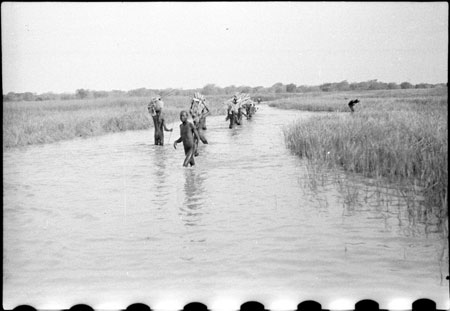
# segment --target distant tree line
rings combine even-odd
[[[447,87],[448,83],[433,84],[425,83],[421,83],[414,85],[408,82],[403,82],[399,84],[393,82],[387,83],[378,81],[376,79],[363,82],[355,82],[349,83],[345,80],[340,82],[326,83],[317,86],[299,85],[292,83],[286,85],[280,82],[276,83],[270,87],[256,86],[257,87],[243,86],[234,86],[220,87],[213,84],[207,84],[203,88],[191,89],[174,89],[170,88],[164,89],[154,89],[140,88],[127,91],[118,90],[104,91],[99,91],[84,89],[78,89],[73,93],[61,93],[61,94],[50,92],[39,94],[29,92],[21,93],[10,92],[3,96],[3,101],[33,101],[56,100],[86,99],[128,97],[149,97],[159,95],[176,95],[189,96],[196,92],[200,92],[205,95],[231,95],[237,92],[265,94],[280,93],[331,92],[342,91],[365,90],[417,89],[443,87]]]

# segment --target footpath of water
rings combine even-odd
[[[189,302],[200,301],[211,309],[227,306],[232,309],[249,300],[260,301],[268,309],[286,308],[295,309],[298,302],[314,299],[330,310],[336,301],[353,303],[362,299],[378,300],[381,308],[389,308],[392,301],[412,301],[425,297],[434,300],[439,308],[448,309],[448,249],[446,236],[415,219],[402,199],[395,196],[381,198],[362,182],[359,186],[366,191],[350,200],[341,186],[331,183],[311,185],[310,169],[305,161],[290,153],[285,146],[282,127],[296,120],[303,121],[315,113],[280,110],[263,105],[252,120],[244,120],[242,125],[230,130],[224,116],[208,117],[206,136],[210,144],[200,146],[195,168],[181,167],[185,156],[181,144],[176,151],[171,145],[179,136],[178,122],[168,125],[174,127],[174,133],[166,133],[166,146],[153,146],[153,130],[127,132],[8,150],[3,153],[3,307],[9,309],[21,304],[28,304],[40,309],[65,308],[83,302],[97,309],[122,309],[135,302],[147,303],[152,309],[180,309]]]

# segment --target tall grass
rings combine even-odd
[[[48,143],[80,137],[86,137],[121,131],[148,129],[154,125],[147,109],[148,98],[134,98],[112,99],[103,99],[30,102],[13,102],[3,103],[3,148],[43,143]],[[180,110],[189,110],[190,96],[171,96],[164,99],[165,103],[164,114],[168,123],[178,120]],[[223,108],[222,103],[227,97],[225,96],[208,97],[212,116],[221,112]]]
[[[352,99],[358,98],[361,102],[355,106],[355,110],[376,109],[380,109],[389,111],[393,110],[416,109],[419,105],[436,106],[445,106],[447,103],[447,88],[436,88],[432,89],[379,90],[375,91],[361,91],[320,93],[310,93],[298,94],[294,97],[277,99],[270,102],[268,106],[284,109],[292,109],[308,111],[345,112],[349,112],[348,102]]]
[[[287,145],[295,154],[317,163],[340,167],[347,171],[363,174],[368,177],[383,178],[392,183],[407,186],[403,189],[420,189],[420,193],[425,197],[425,204],[439,213],[447,215],[448,173],[448,126],[447,122],[448,110],[447,93],[445,88],[445,92],[429,91],[428,95],[424,92],[411,94],[405,93],[399,95],[366,99],[355,113],[342,113],[334,112],[314,117],[304,122],[298,122],[286,128],[284,133]],[[309,107],[293,102],[290,107],[295,109],[304,108],[309,111]],[[337,104],[322,98],[323,106],[332,107]],[[340,111],[339,106],[334,111]],[[318,107],[319,112],[323,108]]]

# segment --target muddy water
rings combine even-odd
[[[210,145],[201,145],[196,168],[183,168],[182,144],[176,151],[171,145],[179,133],[177,122],[172,136],[167,132],[165,147],[152,146],[152,131],[136,131],[11,150],[4,153],[3,263],[4,307],[12,308],[19,304],[30,304],[37,308],[67,308],[76,303],[86,303],[95,308],[119,309],[135,302],[147,303],[154,309],[179,309],[188,302],[201,301],[211,308],[237,309],[244,301],[257,300],[272,309],[295,309],[298,302],[310,299],[320,301],[325,308],[341,308],[365,298],[376,299],[382,308],[392,307],[392,301],[411,301],[424,297],[435,300],[440,308],[448,308],[448,252],[445,236],[412,217],[404,201],[395,195],[384,197],[361,183],[347,189],[340,183],[322,183],[311,180],[311,173],[305,162],[290,154],[284,145],[282,127],[296,119],[307,118],[311,114],[288,111],[263,106],[253,119],[230,131],[223,117],[209,117],[207,135]],[[364,190],[355,194],[357,187]]]

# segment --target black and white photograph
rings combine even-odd
[[[449,284],[448,182],[448,80],[449,2],[290,2],[9,2],[1,3],[3,186],[3,309],[80,311],[83,306],[98,310],[157,311],[200,310],[221,311],[251,310],[286,311],[301,310],[365,310],[361,303],[386,310],[417,310],[419,301],[444,311],[450,309]]]

